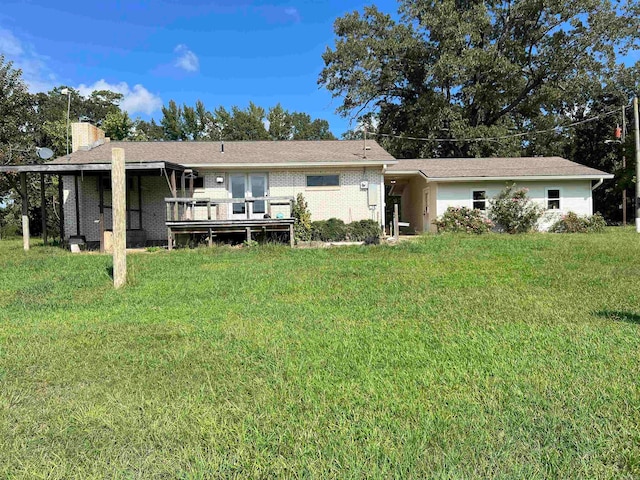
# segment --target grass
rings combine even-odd
[[[129,255],[130,285],[116,293],[111,287],[109,256],[71,254],[37,245],[25,255],[19,241],[0,241],[0,478],[24,479],[283,477],[328,478],[640,478],[640,242],[631,229],[589,235],[429,236],[394,247],[381,246],[315,250],[268,246],[241,250],[222,248]]]

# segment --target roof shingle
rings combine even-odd
[[[219,165],[266,164],[313,163],[323,162],[338,163],[396,162],[394,158],[374,141],[367,141],[366,159],[363,141],[341,141],[323,140],[321,141],[250,141],[224,142],[224,154],[220,142],[109,142],[89,150],[80,150],[71,154],[69,159],[65,156],[57,158],[49,163],[53,164],[86,163],[109,163],[111,159],[111,148],[119,147],[124,149],[127,162],[165,161],[185,165]]]
[[[558,176],[607,175],[607,173],[599,170],[576,163],[560,157],[514,157],[512,158],[462,158],[398,160],[398,163],[388,168],[389,173],[398,172],[420,171],[429,178],[499,177],[546,176]]]

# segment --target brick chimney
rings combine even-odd
[[[109,141],[109,137],[105,137],[104,131],[90,123],[84,122],[76,122],[71,124],[72,152],[75,152],[79,150],[89,150],[94,147]]]

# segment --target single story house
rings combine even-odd
[[[592,191],[614,175],[558,157],[516,157],[511,158],[463,158],[398,160],[396,164],[389,166],[385,172],[385,182],[391,186],[390,195],[400,196],[400,218],[418,232],[436,232],[434,220],[442,215],[449,206],[475,208],[483,210],[488,209],[488,200],[498,194],[507,184],[515,183],[520,187],[527,188],[529,197],[543,206],[546,211],[537,226],[544,231],[562,215],[570,211],[582,215],[593,215]]]
[[[417,232],[435,231],[434,220],[451,205],[487,209],[487,200],[511,182],[529,188],[529,195],[548,210],[541,227],[545,228],[562,212],[572,211],[579,214],[592,214],[592,190],[613,175],[557,157],[510,158],[422,159],[397,160],[373,140],[339,141],[147,142],[110,142],[102,130],[88,123],[72,123],[72,153],[42,164],[1,166],[0,172],[59,176],[59,195],[63,204],[61,238],[67,241],[78,238],[103,246],[106,232],[111,228],[111,200],[110,165],[113,147],[124,148],[127,174],[127,235],[129,244],[168,243],[170,247],[178,233],[206,233],[210,243],[217,233],[227,232],[252,234],[262,231],[283,231],[292,234],[291,202],[300,192],[305,196],[313,221],[336,217],[347,223],[367,219],[377,221],[383,229],[392,222],[384,212],[390,196],[399,197],[401,221],[406,222]]]

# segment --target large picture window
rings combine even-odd
[[[339,186],[339,174],[333,174],[331,175],[306,175],[306,183],[307,187],[328,187]]]
[[[559,189],[547,189],[547,209],[552,210],[559,210],[561,203],[561,197]]]

